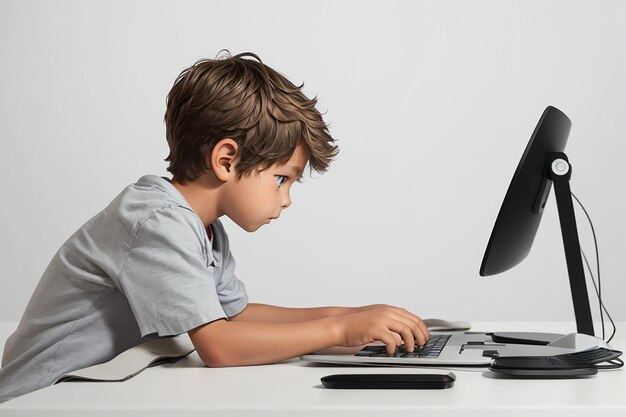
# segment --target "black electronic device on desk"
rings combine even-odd
[[[451,372],[447,374],[340,374],[330,375],[320,378],[324,387],[332,389],[441,389],[452,388],[457,377]]]
[[[619,358],[623,352],[600,347],[574,353],[551,356],[524,356],[496,357],[488,369],[492,371],[514,377],[539,378],[568,378],[580,376],[595,375],[599,369],[612,369],[622,367],[623,363]]]

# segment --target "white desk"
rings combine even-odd
[[[120,383],[67,382],[46,388],[0,405],[0,416],[90,417],[95,416],[131,416],[142,415],[175,417],[182,416],[377,416],[499,416],[626,416],[626,372],[622,369],[614,371],[602,371],[596,376],[584,379],[554,380],[518,380],[502,379],[487,370],[453,370],[457,377],[454,388],[442,390],[332,390],[323,388],[320,381],[321,376],[337,373],[404,373],[421,372],[415,368],[369,368],[314,365],[295,360],[275,365],[213,369],[204,367],[198,356],[194,354],[174,364],[150,368],[128,381]],[[574,328],[571,323],[475,323],[472,330],[486,331],[501,330],[571,332]],[[4,341],[15,325],[5,323],[0,329]],[[612,346],[621,350],[626,349],[626,341],[623,337],[611,342]],[[617,324],[623,333],[626,322]]]

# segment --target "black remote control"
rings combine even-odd
[[[447,374],[340,374],[330,375],[320,378],[324,387],[334,389],[439,389],[452,388],[457,377],[451,372]]]

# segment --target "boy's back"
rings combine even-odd
[[[110,205],[80,228],[59,250],[46,270],[29,303],[17,330],[6,342],[0,378],[0,402],[51,384],[66,373],[109,360],[128,348],[155,337],[181,334],[204,323],[238,314],[248,304],[244,285],[234,275],[234,263],[229,250],[227,237],[219,220],[212,224],[212,241],[208,237],[203,224],[180,193],[166,179],[155,176],[144,176],[135,184],[130,185],[112,201]]]

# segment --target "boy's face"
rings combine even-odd
[[[283,210],[290,206],[291,202],[289,194],[291,186],[301,177],[308,160],[308,156],[303,146],[299,145],[290,159],[285,164],[276,164],[267,169],[231,182],[225,190],[226,194],[227,207],[224,207],[224,211],[227,216],[245,230],[249,232],[255,231],[263,225],[268,223],[273,219],[277,219]]]

